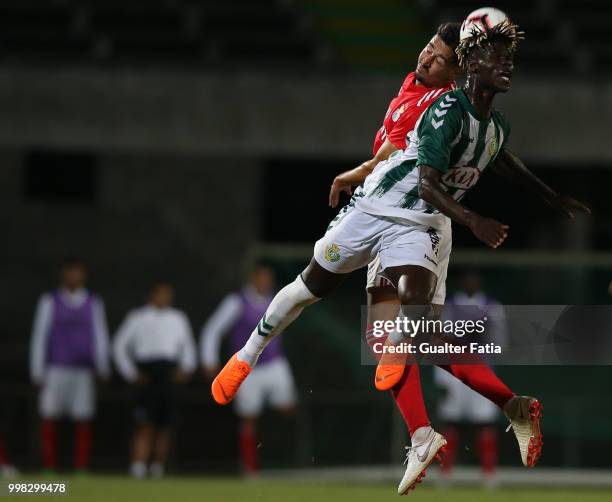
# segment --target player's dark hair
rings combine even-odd
[[[436,34],[453,52],[456,56],[455,52],[460,40],[460,23],[454,22],[447,22],[440,25],[437,29]]]
[[[72,268],[79,268],[86,269],[87,267],[86,263],[82,258],[75,256],[67,256],[62,259],[61,266],[61,270],[64,270]]]
[[[265,268],[274,269],[273,263],[270,259],[262,258],[261,259],[257,259],[251,266],[250,270],[255,270],[261,268]]]
[[[159,278],[155,278],[154,281],[150,283],[149,289],[149,293],[152,293],[158,290],[158,289],[168,287],[173,289],[174,287],[173,283],[169,278],[163,277]]]
[[[455,51],[458,58],[459,64],[462,68],[466,68],[471,55],[475,53],[477,50],[481,50],[491,46],[495,41],[502,41],[510,44],[512,51],[517,49],[519,41],[524,39],[524,32],[519,30],[518,26],[508,19],[507,19],[491,28],[483,30],[475,26],[469,36],[461,40]]]

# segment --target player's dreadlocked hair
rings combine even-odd
[[[503,19],[505,20],[491,28],[482,29],[474,25],[469,36],[460,41],[455,51],[458,58],[459,64],[462,68],[466,68],[469,55],[475,48],[483,48],[490,45],[497,40],[504,40],[509,42],[514,52],[518,46],[518,41],[524,39],[524,32],[519,30],[518,26],[514,24],[508,19]]]
[[[453,52],[456,56],[456,50],[458,46],[460,38],[460,23],[454,22],[447,22],[440,25],[437,29],[436,34]]]

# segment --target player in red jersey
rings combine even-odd
[[[461,70],[457,63],[454,51],[459,41],[459,23],[444,23],[438,27],[436,33],[419,55],[415,71],[408,74],[401,87],[398,94],[390,103],[381,128],[377,132],[373,147],[374,157],[354,169],[338,175],[333,182],[329,198],[330,206],[336,207],[342,192],[352,195],[352,187],[360,185],[377,164],[386,159],[396,150],[403,150],[406,146],[406,138],[420,116],[435,99],[445,92],[455,88],[455,79],[460,75]]]

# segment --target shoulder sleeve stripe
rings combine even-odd
[[[420,106],[428,101],[429,101],[438,97],[445,89],[443,88],[438,88],[440,89],[435,89],[427,93],[420,98],[416,105],[417,107]]]
[[[441,94],[444,90],[445,89],[442,88],[438,89],[432,97],[432,99],[435,98]]]
[[[429,93],[425,94],[419,99],[419,100],[416,105],[417,107],[421,106],[421,105],[426,99]]]

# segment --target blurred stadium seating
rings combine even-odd
[[[290,2],[278,2],[274,0],[261,0],[224,2],[184,0],[135,0],[127,2],[116,0],[19,0],[2,3],[0,7],[0,52],[4,60],[22,63],[80,63],[181,64],[200,65],[241,63],[272,64],[281,62],[297,64],[312,59],[315,51],[311,33],[304,29],[300,14]]]
[[[185,65],[203,66],[241,64],[249,66],[288,64],[296,66],[342,64],[359,71],[397,71],[420,52],[422,38],[441,21],[460,19],[477,5],[473,0],[385,0],[373,3],[365,0],[241,0],[226,2],[207,0],[107,0],[7,0],[0,5],[0,55],[4,61],[23,63],[91,63]],[[521,49],[522,63],[531,71],[582,74],[592,70],[607,71],[612,60],[612,42],[607,35],[612,5],[604,0],[545,0],[517,3],[509,0],[495,2],[496,7],[512,12],[512,17],[528,35]]]

